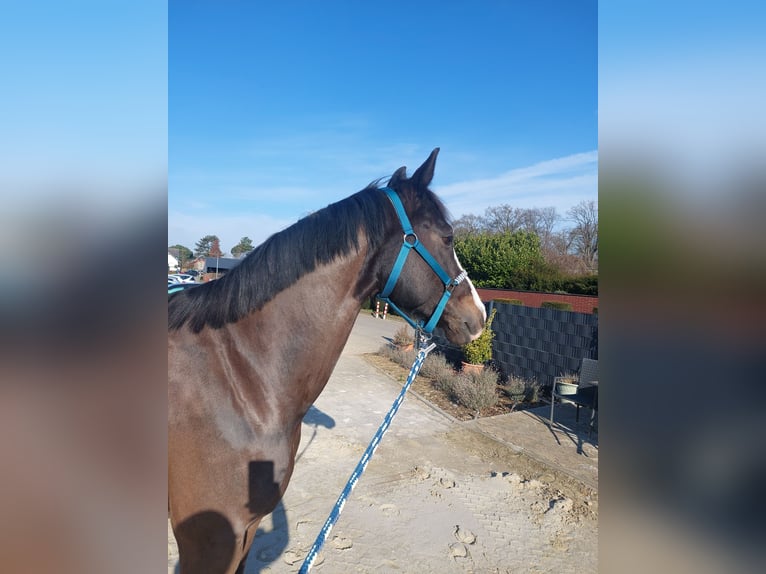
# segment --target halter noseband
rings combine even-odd
[[[393,190],[387,187],[381,189],[387,196],[393,205],[402,226],[404,234],[403,243],[388,279],[378,298],[386,302],[415,329],[431,334],[440,319],[454,288],[467,278],[467,272],[464,271],[452,279],[419,240],[412,227],[398,194]],[[399,279],[408,255],[414,249],[437,275],[444,285],[444,293],[426,324],[421,321],[416,322],[394,304],[389,297]]]

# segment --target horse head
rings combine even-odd
[[[394,233],[385,245],[386,255],[382,273],[391,270],[380,297],[389,302],[411,323],[429,332],[435,327],[441,328],[449,341],[460,346],[479,336],[486,320],[485,308],[455,253],[453,243],[453,230],[448,219],[446,208],[428,187],[432,181],[438,149],[437,147],[409,179],[406,175],[406,167],[396,170],[385,189],[404,235]]]

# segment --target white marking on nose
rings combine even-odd
[[[466,280],[470,289],[471,294],[474,302],[479,309],[485,322],[487,318],[486,309],[471,281],[469,277],[467,277]],[[453,249],[453,255],[456,263],[461,271],[465,271],[460,262],[456,254]]]

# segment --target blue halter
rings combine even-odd
[[[392,203],[398,216],[404,232],[403,244],[400,250],[388,279],[378,298],[387,303],[415,329],[431,335],[450,298],[454,288],[467,278],[467,271],[463,272],[453,279],[448,275],[417,237],[408,218],[398,194],[390,188],[382,188]],[[436,274],[444,285],[444,293],[428,321],[424,324],[420,321],[416,322],[394,304],[389,298],[401,274],[408,255],[414,249]]]

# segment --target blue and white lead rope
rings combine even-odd
[[[407,380],[400,393],[392,405],[351,475],[307,555],[299,571],[300,574],[308,573],[334,525],[337,521],[349,496],[373,455],[405,397],[406,393],[414,380],[427,356],[437,345],[431,343],[426,347],[420,349],[411,369]]]

